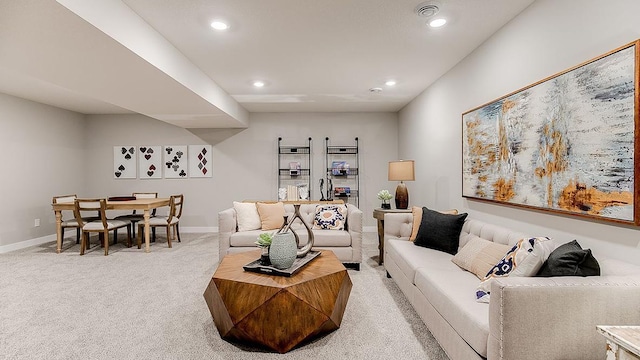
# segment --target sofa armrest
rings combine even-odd
[[[219,258],[222,259],[227,253],[230,247],[230,236],[237,231],[237,222],[236,213],[234,208],[229,208],[218,213],[219,239]]]
[[[496,279],[491,286],[491,297],[489,307],[489,322],[488,359],[517,359],[522,360],[533,359],[603,359],[605,354],[605,339],[596,332],[596,325],[628,325],[640,323],[640,276],[599,276],[582,278],[583,277],[526,278],[520,277]]]
[[[362,258],[362,248],[363,216],[363,212],[357,207],[351,204],[347,204],[347,230],[350,236],[351,240],[351,245],[353,249],[353,253],[354,257],[358,259],[357,263],[360,263]]]
[[[412,231],[413,221],[413,215],[410,213],[386,213],[384,216],[384,239],[409,240]]]

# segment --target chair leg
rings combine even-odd
[[[180,234],[179,229],[179,223],[176,223],[175,226],[175,232],[177,235],[178,242],[181,242]]]
[[[167,236],[168,246],[170,248],[172,248],[171,237],[171,233],[170,231],[171,227],[172,226],[168,225],[166,227]]]
[[[137,224],[137,221],[131,221],[132,236],[135,238],[136,237],[136,233],[135,228]]]
[[[88,241],[87,237],[87,233],[86,232],[82,232],[82,237],[80,247],[80,255],[84,255],[85,251],[86,244]]]
[[[109,246],[109,235],[108,230],[105,230],[104,233],[103,237],[104,239],[104,244],[105,256],[109,255],[108,254]]]
[[[76,244],[79,244],[80,243],[81,231],[80,227],[77,227],[76,230],[76,235],[77,239],[76,240]]]
[[[129,249],[132,245],[131,237],[132,233],[133,224],[129,224],[128,226],[127,224],[127,246]]]
[[[156,242],[156,228],[154,227],[151,228],[152,234],[152,242]]]
[[[137,241],[138,249],[141,249],[142,236],[144,236],[144,231],[142,225],[143,224],[139,224],[138,234],[137,237]]]
[[[119,230],[115,229],[114,230],[114,245],[117,244],[117,231]]]

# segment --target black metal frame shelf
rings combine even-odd
[[[295,185],[306,184],[309,193],[307,197],[310,201],[312,192],[312,184],[311,180],[312,176],[312,161],[311,163],[312,138],[309,136],[307,145],[295,146],[288,145],[284,146],[282,144],[282,137],[278,137],[278,166],[277,182],[278,190],[284,185],[292,185],[295,180]],[[292,168],[284,168],[283,165],[287,164],[287,158],[291,160],[296,159],[301,160],[301,168],[297,169],[298,174],[291,174]]]
[[[329,145],[329,137],[325,137],[325,179],[327,186],[326,195],[328,201],[334,198],[343,200],[347,203],[350,202],[359,207],[359,178],[360,174],[359,161],[359,141],[357,137],[355,139],[355,145],[337,146],[333,145]],[[349,160],[349,169],[343,169],[344,173],[334,174],[333,161],[345,161]],[[334,190],[339,187],[348,186],[344,184],[348,184],[350,190],[349,194],[336,194]],[[342,184],[336,184],[334,180],[338,181]],[[346,158],[339,158],[344,155]]]

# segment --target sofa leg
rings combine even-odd
[[[388,278],[392,278],[388,271],[386,271],[386,277]]]

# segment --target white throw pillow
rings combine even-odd
[[[490,290],[492,282],[497,278],[513,276],[526,277],[536,275],[538,271],[554,249],[553,241],[546,237],[537,237],[535,238],[521,239],[517,243],[488,273],[478,287],[476,293],[476,298],[478,302],[489,303],[490,297]]]
[[[233,204],[236,214],[238,227],[238,231],[245,231],[261,229],[262,226],[259,214],[255,203],[249,203],[235,202],[234,200]]]

